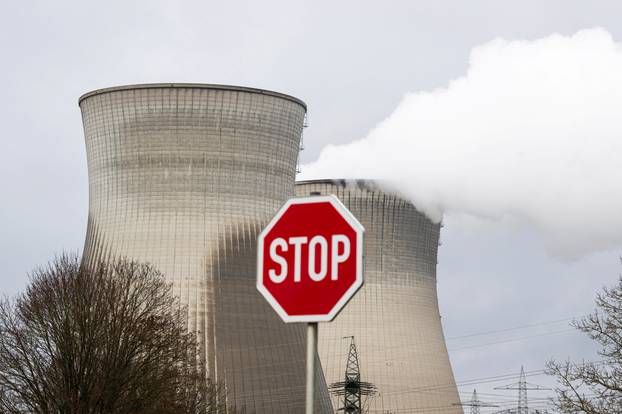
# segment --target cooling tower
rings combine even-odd
[[[293,194],[297,157],[306,108],[303,102],[286,95],[255,89],[213,85],[159,84],[116,87],[88,93],[80,98],[85,136],[89,178],[89,211],[84,260],[90,262],[124,257],[154,264],[172,282],[175,292],[188,307],[190,328],[198,332],[209,377],[225,386],[228,404],[246,413],[302,413],[304,409],[305,359],[305,326],[284,324],[255,289],[256,237],[283,202]],[[321,391],[316,403],[321,412],[331,412],[330,399],[320,370],[316,376]]]
[[[409,202],[395,195],[381,191],[374,182],[366,181],[351,182],[323,180],[297,182],[296,190],[297,196],[306,196],[313,192],[337,195],[365,227],[364,252],[364,285],[333,322],[319,325],[319,353],[327,384],[344,381],[350,339],[345,337],[353,336],[357,348],[362,381],[370,382],[377,387],[377,394],[366,402],[370,413],[462,413],[462,408],[453,404],[460,403],[444,340],[437,300],[436,283],[437,254],[440,225],[433,223]],[[333,396],[334,408],[343,407],[337,396]]]

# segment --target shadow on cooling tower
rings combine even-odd
[[[219,381],[225,384],[227,393],[234,399],[229,404],[246,414],[276,412],[303,413],[305,396],[306,329],[304,324],[285,324],[256,289],[256,271],[257,237],[263,226],[247,224],[238,226],[227,226],[211,261],[215,267],[210,273],[216,275],[214,282],[214,333],[216,354],[214,365]],[[325,379],[318,362],[316,374],[316,406],[321,413],[333,413]]]

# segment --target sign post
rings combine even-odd
[[[317,353],[318,331],[318,322],[308,322],[307,327],[307,343],[306,366],[306,386],[305,409],[305,414],[314,414],[315,379],[315,362]]]
[[[313,414],[315,389],[315,366],[317,352],[318,322],[330,322],[343,308],[363,284],[363,240],[364,228],[346,207],[334,195],[293,198],[288,200],[258,237],[257,289],[286,323],[307,322],[306,393],[306,414]]]

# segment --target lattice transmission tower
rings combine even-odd
[[[495,414],[545,414],[549,411],[536,409],[529,409],[528,404],[528,399],[527,390],[536,390],[540,391],[545,390],[550,390],[550,388],[543,387],[539,385],[527,383],[523,365],[521,367],[521,371],[518,383],[511,384],[494,388],[497,390],[518,390],[518,404],[517,408],[508,409],[496,412]]]
[[[477,394],[477,390],[474,390],[471,400],[468,402],[464,402],[457,404],[464,407],[470,407],[470,414],[480,414],[480,407],[498,407],[498,405],[491,404],[480,401]]]
[[[342,397],[342,406],[337,410],[350,414],[363,414],[363,398],[367,398],[376,394],[376,388],[372,383],[361,381],[361,377],[359,361],[357,350],[353,336],[350,337],[345,337],[345,339],[350,339],[350,345],[347,360],[344,381],[336,382],[330,385],[329,389],[332,394]]]

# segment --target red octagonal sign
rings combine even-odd
[[[285,322],[312,322],[329,321],[333,319],[363,284],[363,238],[364,228],[343,204],[334,195],[293,198],[288,200],[258,237],[258,255],[257,288]]]

